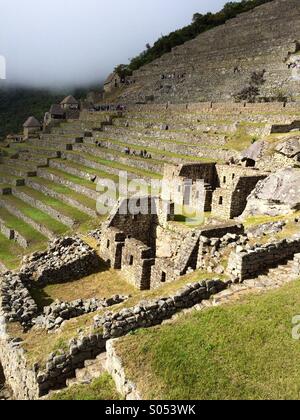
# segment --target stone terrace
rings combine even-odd
[[[169,53],[134,72],[132,78],[132,82],[127,89],[120,94],[121,98],[127,102],[142,101],[151,96],[156,102],[210,101],[232,101],[234,96],[248,85],[251,73],[266,70],[265,76],[266,82],[260,95],[267,97],[274,97],[279,90],[285,95],[298,98],[300,93],[297,78],[289,65],[290,53],[297,52],[295,40],[299,41],[299,25],[300,5],[298,0],[276,0],[261,6],[247,13],[242,14],[223,25],[201,34],[195,39],[175,48]]]
[[[272,124],[290,124],[299,118],[298,104],[267,104],[263,105],[213,104],[201,104],[132,106],[122,113],[91,112],[83,111],[79,120],[65,122],[53,128],[50,133],[43,132],[39,139],[33,138],[21,143],[10,143],[8,147],[0,147],[4,155],[0,162],[0,236],[1,250],[0,261],[10,268],[14,268],[19,257],[25,253],[43,248],[47,239],[66,234],[69,231],[83,229],[101,223],[96,211],[96,202],[97,198],[96,185],[99,179],[117,180],[120,171],[127,171],[129,179],[162,179],[164,164],[176,164],[218,161],[222,163],[232,157],[238,159],[242,150],[251,144],[252,138],[259,138],[269,135],[272,129]],[[141,152],[146,153],[148,158],[141,157]]]

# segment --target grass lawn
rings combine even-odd
[[[117,161],[113,161],[105,159],[106,158],[101,158],[97,156],[90,155],[86,153],[78,152],[73,152],[71,153],[76,153],[85,158],[97,163],[101,164],[101,165],[117,169],[121,171],[126,171],[138,175],[136,176],[145,177],[143,176],[157,179],[161,179],[162,177],[160,174],[149,171],[142,169],[137,168],[133,166],[126,165]],[[130,159],[129,157],[128,162]]]
[[[114,382],[110,375],[105,373],[99,378],[95,380],[89,385],[83,385],[73,386],[63,391],[56,393],[52,394],[49,398],[49,400],[71,400],[75,401],[90,400],[121,400],[122,398],[120,394],[116,390]]]
[[[149,299],[155,299],[162,296],[166,297],[174,294],[187,283],[194,282],[214,277],[213,275],[198,272],[180,278],[176,281],[164,284],[161,288],[149,291],[141,292],[129,285],[124,278],[120,278],[121,274],[114,270],[110,270],[102,273],[104,280],[104,275],[107,283],[103,284],[101,279],[97,285],[101,284],[101,291],[98,290],[99,296],[111,297],[114,293],[132,295],[127,301],[113,307],[72,319],[66,322],[60,330],[54,334],[49,334],[44,330],[36,330],[32,329],[28,332],[24,333],[19,324],[9,324],[9,331],[12,337],[20,337],[24,342],[23,346],[27,353],[27,359],[32,366],[37,361],[42,367],[45,363],[50,353],[68,349],[69,340],[78,336],[78,331],[84,331],[89,334],[92,330],[93,318],[97,315],[109,311],[115,312],[125,308],[129,308],[134,306],[142,300]],[[46,292],[35,293],[34,297],[41,307],[49,297],[51,292],[50,299],[56,297],[73,299],[76,292],[71,288],[79,287],[83,290],[86,287],[92,290],[94,286],[92,282],[95,277],[91,276],[78,282],[71,282],[67,284],[52,288],[46,288]],[[60,290],[61,286],[64,289]]]
[[[146,150],[148,153],[153,154],[161,155],[165,157],[182,159],[183,161],[194,162],[212,162],[212,159],[208,158],[203,158],[195,156],[182,154],[177,153],[159,149],[160,148],[149,147],[130,144],[113,139],[108,138],[108,139],[103,138],[102,140],[106,140],[123,147],[127,147],[129,146],[137,150]]]
[[[243,297],[240,303],[216,307],[200,312],[184,316],[172,324],[139,331],[118,341],[118,352],[122,357],[128,377],[136,383],[144,398],[155,399],[250,399],[270,400],[277,399],[300,399],[300,378],[299,374],[300,342],[292,339],[292,318],[300,313],[300,281],[296,281],[280,289],[261,295],[251,295]]]
[[[56,299],[64,301],[72,301],[78,299],[103,298],[109,298],[116,294],[123,295],[130,295],[136,293],[136,289],[132,286],[128,284],[118,271],[103,267],[103,271],[86,277],[77,281],[54,285],[49,285],[42,289],[36,289],[34,293],[34,298],[41,308],[42,307],[49,305]]]
[[[78,202],[93,210],[95,210],[96,206],[96,204],[95,200],[76,192],[69,188],[63,185],[59,184],[57,184],[48,180],[40,178],[35,178],[34,181],[35,183],[54,191],[54,192],[58,194],[63,195],[77,201]]]

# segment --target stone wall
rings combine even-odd
[[[103,327],[103,337],[107,339],[119,337],[126,334],[131,331],[141,328],[146,328],[161,324],[163,320],[169,319],[178,311],[183,309],[192,307],[203,300],[209,299],[209,297],[227,288],[227,284],[219,280],[209,280],[191,284],[184,287],[173,296],[165,298],[161,298],[153,301],[145,301],[141,302],[136,306],[132,308],[122,310],[116,313],[107,313],[103,316],[99,316],[95,317],[95,328]]]
[[[113,340],[108,340],[106,344],[107,356],[107,368],[115,383],[117,391],[127,400],[133,400],[137,401],[142,399],[141,395],[137,389],[134,383],[133,383],[127,379],[123,364],[121,359],[118,355],[115,346],[119,340],[115,339]]]
[[[297,279],[299,277],[300,279],[300,254],[296,254],[294,257],[294,262],[293,273]]]
[[[142,290],[146,290],[150,289],[151,268],[155,263],[155,250],[152,248],[133,238],[129,238],[125,240],[122,256],[122,261],[121,268],[122,272],[127,279],[129,283],[133,284],[137,289]]]
[[[50,243],[47,251],[34,253],[30,256],[24,258],[22,267],[20,273],[21,278],[24,283],[36,282],[39,286],[44,286],[49,284],[62,283],[70,281],[74,281],[99,271],[101,267],[101,261],[95,250],[90,247],[78,238],[67,237],[65,238],[59,238]]]
[[[290,239],[254,247],[250,251],[243,248],[238,249],[230,255],[227,271],[229,275],[241,281],[253,278],[267,271],[271,268],[278,266],[278,265],[294,258],[294,256],[300,252],[300,239],[298,234]]]
[[[1,364],[3,368],[6,380],[13,393],[15,399],[20,400],[36,400],[39,396],[39,387],[36,380],[36,374],[34,369],[29,367],[26,358],[26,354],[22,348],[18,339],[11,338],[6,331],[5,321],[2,315],[0,313],[0,356]]]
[[[38,309],[36,304],[25,285],[23,283],[21,277],[17,274],[9,272],[1,276],[0,285],[0,308],[4,318],[8,322],[19,322],[23,327],[27,328],[32,325],[32,319],[38,314]]]

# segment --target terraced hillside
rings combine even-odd
[[[178,102],[201,101],[232,101],[236,95],[249,86],[249,82],[252,74],[264,71],[264,82],[260,88],[259,96],[270,98],[282,96],[297,98],[299,94],[299,56],[299,25],[300,5],[298,0],[274,0],[228,21],[225,25],[220,26],[204,33],[180,46],[174,48],[171,52],[133,72],[130,85],[122,90],[119,94],[124,101],[143,101],[149,96],[156,102],[165,102],[169,101]]]
[[[133,106],[121,114],[101,112],[94,113],[83,111],[80,120],[65,122],[52,129],[51,133],[42,133],[39,139],[30,139],[23,143],[12,143],[1,147],[0,180],[1,195],[0,200],[0,222],[1,226],[0,243],[0,261],[11,269],[17,265],[22,255],[44,247],[48,239],[73,231],[85,231],[93,227],[98,227],[102,219],[96,212],[97,184],[100,179],[118,180],[119,172],[127,172],[128,179],[158,180],[162,178],[164,163],[175,163],[213,161],[225,161],[232,157],[239,158],[240,152],[258,139],[265,138],[273,144],[281,136],[271,135],[270,117],[273,124],[289,123],[299,118],[300,110],[291,105],[284,108],[281,104],[270,106],[257,105],[244,108],[237,105],[226,106],[222,103],[211,108],[209,104],[190,104],[188,108],[181,106],[171,106],[167,109],[163,106]]]

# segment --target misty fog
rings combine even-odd
[[[102,0],[25,0],[0,0],[0,56],[5,56],[7,68],[7,84],[17,84],[41,87],[84,86],[102,82],[117,64],[124,63],[144,50],[146,43],[153,44],[159,37],[190,23],[195,12],[218,11],[224,4],[225,0],[115,0],[111,2]]]

